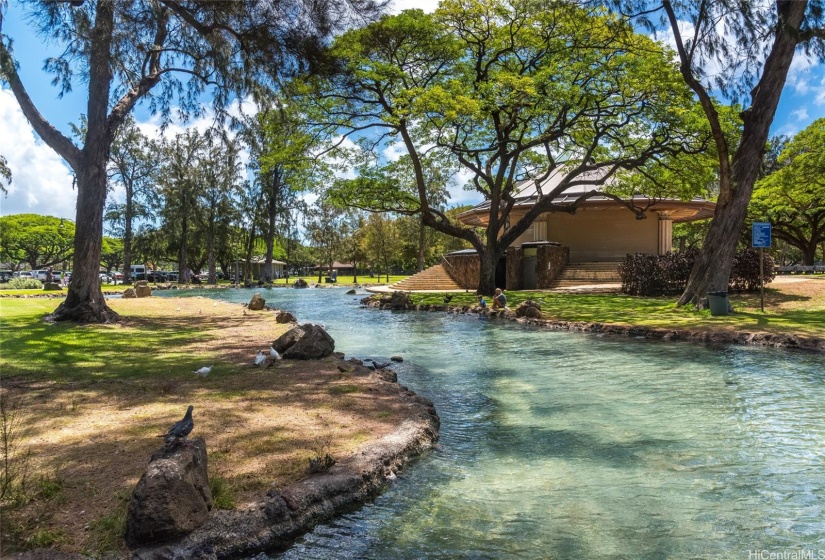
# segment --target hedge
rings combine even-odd
[[[682,252],[671,252],[658,256],[645,253],[628,254],[619,269],[622,280],[622,292],[632,295],[649,296],[681,293],[684,289],[698,253],[695,249]],[[750,292],[758,290],[760,285],[760,276],[759,253],[756,249],[747,249],[735,255],[728,290],[739,292]],[[772,281],[775,276],[774,261],[768,253],[764,255],[765,284]]]

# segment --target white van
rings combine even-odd
[[[147,270],[145,265],[130,265],[130,277],[133,281],[136,280],[146,280],[146,274]]]

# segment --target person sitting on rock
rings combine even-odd
[[[495,293],[492,300],[492,309],[507,309],[506,303],[507,303],[506,297],[500,288],[496,288]]]

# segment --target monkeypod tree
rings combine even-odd
[[[413,192],[424,225],[469,242],[480,254],[479,290],[491,294],[495,288],[495,265],[506,250],[541,214],[550,211],[574,212],[579,203],[600,193],[588,192],[572,203],[560,205],[555,200],[566,191],[597,178],[601,183],[622,172],[654,165],[660,157],[701,150],[702,138],[691,126],[693,101],[668,53],[659,45],[600,9],[588,10],[568,2],[541,4],[526,0],[445,0],[432,16],[413,9],[341,36],[331,48],[337,74],[301,83],[307,115],[334,139],[351,138],[380,159],[389,146],[409,156],[415,188]],[[448,160],[488,202],[487,222],[481,230],[455,222],[433,202],[424,159],[436,154]],[[522,217],[512,213],[521,179],[533,179],[538,188],[537,204]],[[393,171],[389,163],[350,183],[355,193],[366,192],[371,199],[376,188],[391,182],[380,178],[381,170]],[[560,173],[563,179],[551,190],[540,188],[549,176]],[[390,189],[387,197],[407,199],[406,194]],[[643,210],[631,208],[642,218]]]
[[[46,268],[72,259],[75,231],[75,224],[68,220],[60,218],[35,214],[17,214],[0,217],[0,261],[16,265],[25,263],[32,269]]]
[[[58,44],[60,55],[46,60],[45,69],[53,74],[61,94],[82,85],[87,96],[87,128],[79,146],[48,121],[36,107],[20,75],[14,53],[14,37],[0,31],[0,79],[10,87],[23,112],[38,135],[68,163],[77,178],[77,226],[73,278],[66,299],[53,313],[53,319],[100,322],[117,319],[103,298],[98,277],[102,237],[102,222],[107,190],[107,163],[110,149],[120,126],[139,101],[146,99],[150,108],[169,120],[174,105],[182,117],[202,114],[201,95],[211,95],[214,109],[219,113],[234,100],[250,93],[260,98],[280,77],[299,69],[320,52],[327,37],[354,22],[372,19],[377,10],[372,0],[272,0],[251,3],[155,0],[118,1],[114,0],[36,1],[21,2],[34,33]]]
[[[818,119],[791,139],[780,153],[774,171],[756,184],[748,215],[754,221],[768,221],[772,223],[772,232],[775,237],[800,250],[803,257],[803,265],[814,265],[818,244],[825,241],[825,119]]]

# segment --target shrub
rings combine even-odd
[[[668,253],[658,256],[644,253],[628,254],[620,267],[620,273],[622,280],[622,292],[632,295],[648,296],[672,294],[677,294],[684,290],[698,253],[695,249],[682,252]],[[755,291],[759,289],[760,279],[759,252],[754,249],[748,249],[735,255],[728,291]],[[774,260],[766,253],[764,265],[766,285],[775,277]]]
[[[30,278],[13,278],[7,283],[0,285],[0,289],[43,289],[43,283],[36,279]]]
[[[760,284],[760,263],[759,250],[750,248],[738,254],[734,257],[734,261],[730,279],[729,290],[734,291],[738,291],[751,292],[759,290]],[[764,253],[764,258],[765,284],[770,283],[775,277],[776,273],[774,260],[768,253]]]
[[[658,256],[644,253],[628,254],[620,267],[620,275],[622,279],[622,292],[626,294],[647,296],[651,295],[674,294],[683,290],[695,260],[697,252],[693,250],[675,253],[671,252]]]

